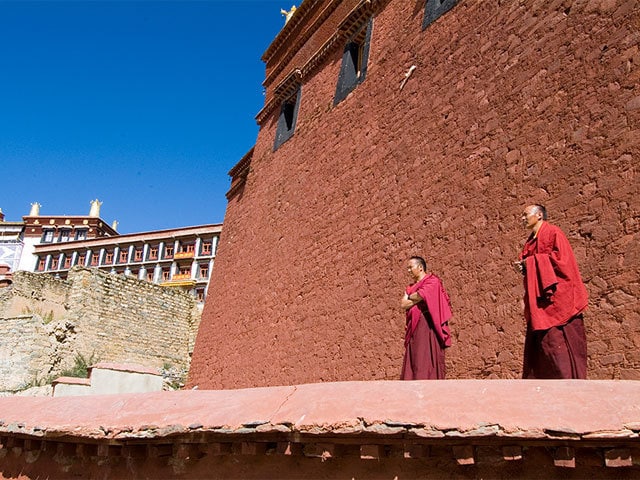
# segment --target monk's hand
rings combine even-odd
[[[524,261],[515,261],[517,262],[513,262],[513,266],[516,273],[524,274]]]
[[[404,292],[400,303],[402,307],[406,310],[412,307],[413,306],[413,302],[409,299],[409,294],[405,292]]]

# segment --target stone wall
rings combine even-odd
[[[640,379],[640,199],[638,183],[640,144],[640,13],[634,0],[578,0],[499,2],[462,1],[423,31],[424,1],[390,0],[374,18],[367,77],[342,103],[332,106],[343,48],[338,45],[315,71],[303,78],[299,113],[293,137],[273,152],[278,108],[262,122],[243,191],[229,200],[219,250],[194,354],[190,383],[207,389],[345,380],[394,379],[399,377],[403,348],[404,316],[398,304],[406,278],[405,261],[412,254],[425,255],[432,270],[442,277],[453,301],[453,344],[446,357],[449,378],[519,378],[525,327],[522,316],[522,279],[511,268],[527,236],[519,220],[524,206],[533,202],[547,204],[551,220],[565,231],[575,251],[591,300],[585,319],[589,335],[589,378]],[[307,59],[293,55],[282,75],[302,66]],[[417,66],[402,91],[399,86],[412,65]],[[319,37],[317,45],[304,45],[305,52],[322,51]],[[329,18],[324,23],[336,25],[341,19]],[[271,93],[276,83],[265,85]]]
[[[12,285],[0,290],[0,390],[15,390],[51,377],[73,366],[76,355],[81,354],[84,358],[112,362],[134,363],[160,368],[167,364],[180,368],[188,368],[193,340],[199,319],[199,312],[192,297],[181,291],[162,287],[132,278],[75,266],[70,272],[67,280],[60,280],[46,275],[23,272],[15,272]]]

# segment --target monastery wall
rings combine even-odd
[[[73,267],[67,280],[61,280],[45,275],[19,271],[14,274],[12,286],[0,290],[0,390],[15,390],[58,374],[63,370],[72,367],[77,354],[99,361],[140,364],[160,368],[166,363],[178,368],[187,368],[199,315],[194,299],[186,293],[119,275],[113,275],[94,269]]]
[[[588,376],[593,379],[640,379],[640,198],[638,185],[640,138],[640,13],[634,0],[576,0],[501,2],[462,1],[423,31],[424,2],[391,0],[374,17],[366,79],[338,105],[332,105],[345,42],[332,50],[319,67],[302,79],[300,106],[294,135],[273,152],[279,107],[263,120],[243,190],[229,201],[218,253],[192,363],[189,383],[205,388],[227,388],[349,380],[399,379],[403,351],[404,317],[398,302],[407,282],[406,258],[419,253],[444,281],[453,302],[453,345],[447,352],[448,378],[519,378],[525,329],[522,312],[522,278],[511,269],[527,235],[519,220],[525,204],[544,203],[550,212],[550,221],[562,227],[571,242],[591,298],[585,317],[589,347]],[[283,71],[301,68],[306,60],[294,56]],[[401,82],[412,65],[416,69],[401,91]],[[320,51],[321,42],[303,47],[308,52]]]

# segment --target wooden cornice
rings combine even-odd
[[[362,0],[347,15],[340,24],[336,31],[330,37],[305,63],[302,67],[293,67],[290,72],[276,87],[272,96],[256,116],[257,123],[261,125],[264,121],[282,101],[286,100],[291,88],[290,82],[295,78],[299,83],[304,82],[329,55],[360,28],[366,19],[377,14],[390,0]],[[268,84],[273,78],[277,69],[279,73],[311,35],[336,7],[340,0],[333,0],[325,9],[312,28],[307,29],[304,35],[296,41],[278,67],[273,70],[263,84]]]
[[[304,45],[319,27],[330,15],[336,8],[342,0],[332,0],[322,11],[313,24],[307,27],[305,31],[294,40],[294,43],[290,44],[283,43],[278,46],[278,49],[274,50],[268,58],[263,55],[263,60],[266,64],[280,48],[286,47],[287,52],[274,68],[268,73],[263,83],[265,87],[270,84],[279,73],[283,70],[293,57],[298,50]],[[299,23],[308,18],[314,10],[311,9],[304,10],[307,15],[299,17]],[[314,2],[314,6],[318,5],[321,2]],[[293,28],[287,37],[288,38],[292,32]]]
[[[231,178],[231,186],[226,195],[227,200],[229,200],[235,196],[245,184],[249,171],[255,147],[252,147],[228,173]]]

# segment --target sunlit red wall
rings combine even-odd
[[[589,337],[589,378],[640,379],[640,267],[640,207],[638,183],[640,132],[640,94],[639,11],[634,1],[544,1],[498,2],[462,1],[423,31],[424,1],[392,0],[375,14],[366,80],[336,107],[333,103],[343,48],[338,45],[313,73],[303,77],[299,114],[293,137],[273,152],[278,108],[263,120],[243,190],[231,197],[190,371],[190,385],[202,388],[230,388],[328,381],[398,379],[403,349],[404,316],[397,303],[407,279],[404,265],[409,255],[425,255],[431,269],[442,277],[453,301],[453,345],[446,354],[449,378],[518,378],[525,327],[522,317],[521,278],[510,269],[526,237],[519,220],[523,207],[535,201],[547,205],[551,220],[567,232],[591,297],[585,319]],[[331,32],[309,37],[303,55],[296,55],[267,87],[267,100],[273,95],[277,81],[309,59]],[[337,25],[349,9],[339,7],[321,25]],[[417,66],[401,91],[400,84],[412,65]]]

